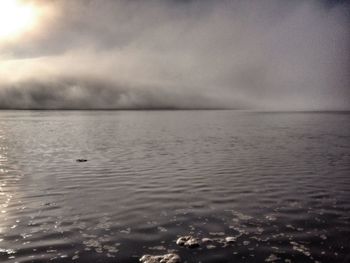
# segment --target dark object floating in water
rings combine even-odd
[[[77,159],[76,162],[87,162],[87,159]]]
[[[48,206],[55,206],[56,204],[57,203],[46,202],[48,203],[44,203],[43,205]]]
[[[180,263],[180,258],[177,254],[173,254],[169,253],[171,254],[159,255],[155,256],[149,255],[143,255],[139,260],[140,262],[145,263]]]
[[[179,238],[178,238],[176,242],[177,245],[184,246],[188,248],[194,248],[199,246],[199,241],[195,238],[191,236],[183,236]]]

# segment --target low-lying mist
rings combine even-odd
[[[0,40],[0,108],[19,109],[162,109],[223,108],[279,110],[350,110],[350,81],[349,68],[350,63],[349,3],[332,3],[325,1],[279,1],[275,0],[189,1],[172,0],[166,1],[154,0],[146,1],[78,0],[74,1],[62,0],[51,1],[31,0],[34,5],[48,5],[53,11],[51,16],[43,16],[36,30],[28,32],[19,39],[11,41]]]

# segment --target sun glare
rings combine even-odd
[[[0,0],[0,38],[8,38],[15,37],[28,30],[32,29],[35,24],[37,16],[37,11],[34,5],[18,0]]]

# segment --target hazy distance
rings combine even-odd
[[[28,0],[24,2],[42,10],[34,28],[14,38],[0,38],[0,108],[5,109],[166,109],[219,108],[277,110],[350,110],[350,40],[349,23],[350,5],[345,2],[315,1],[244,0],[220,1],[184,1],[86,0]]]

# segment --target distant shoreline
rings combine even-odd
[[[136,108],[127,108],[123,109],[117,108],[107,109],[109,108],[103,109],[98,109],[100,108],[95,109],[75,108],[63,109],[59,108],[55,109],[37,108],[29,109],[14,109],[8,108],[0,109],[0,113],[2,111],[231,111],[244,112],[267,113],[350,113],[350,110],[272,110],[250,109],[244,109],[222,108]]]

